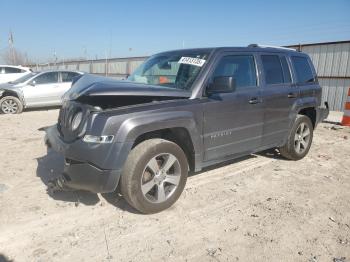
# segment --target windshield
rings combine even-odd
[[[28,80],[37,74],[38,73],[30,73],[28,74],[27,74],[14,81],[10,81],[9,83],[13,84],[17,84],[22,83]]]
[[[134,82],[174,88],[186,90],[190,90],[194,81],[197,77],[209,54],[204,52],[188,53],[164,53],[152,56],[148,59],[135,70],[133,74],[129,76],[127,80]]]

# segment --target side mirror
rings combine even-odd
[[[29,85],[34,86],[36,85],[36,81],[34,80],[30,82]]]
[[[207,92],[208,94],[223,93],[229,93],[234,92],[236,88],[235,79],[231,76],[218,76],[220,77],[215,77],[213,81],[207,88]]]

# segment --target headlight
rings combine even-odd
[[[112,142],[114,137],[113,135],[103,136],[86,135],[85,135],[83,139],[84,142],[91,143],[110,143]]]
[[[73,117],[72,121],[71,126],[72,131],[76,131],[77,130],[79,126],[82,121],[83,115],[82,111],[78,111]]]

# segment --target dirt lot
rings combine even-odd
[[[49,178],[58,174],[62,163],[61,157],[52,151],[47,152],[43,142],[44,132],[37,129],[56,123],[58,110],[28,112],[18,115],[0,115],[1,144],[0,157],[0,260],[27,261],[314,261],[332,261],[336,258],[347,257],[342,261],[350,261],[350,128],[332,129],[333,124],[321,124],[315,132],[314,143],[308,157],[298,162],[286,161],[271,152],[247,157],[226,165],[191,176],[184,192],[175,206],[164,212],[153,215],[141,215],[127,205],[124,200],[114,194],[97,195],[83,192],[68,192],[51,195],[47,194],[45,184]]]

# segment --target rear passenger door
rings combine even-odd
[[[292,107],[296,100],[299,94],[298,89],[292,82],[289,58],[285,54],[271,53],[260,53],[260,62],[263,79],[262,97],[264,110],[264,121],[262,143],[262,147],[274,147],[280,145],[288,135],[291,121],[293,121],[291,111]]]

